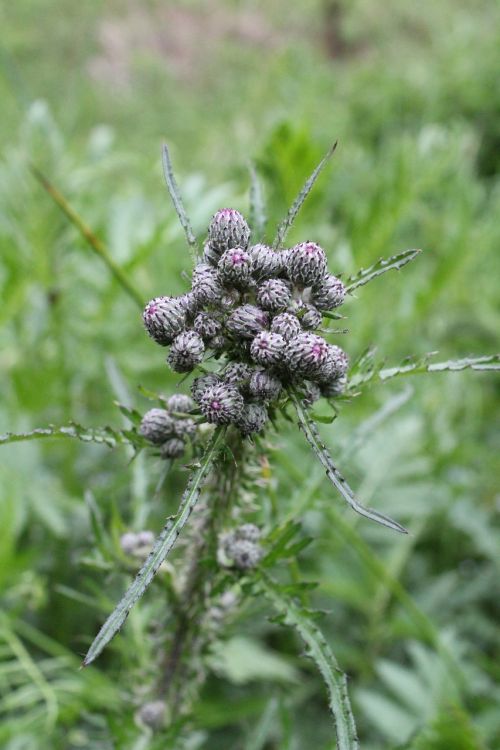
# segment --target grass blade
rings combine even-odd
[[[322,676],[328,691],[330,709],[334,718],[337,741],[337,750],[355,750],[359,747],[355,725],[348,694],[346,676],[340,669],[334,655],[321,632],[313,620],[313,614],[290,597],[283,593],[279,586],[269,577],[265,574],[261,574],[259,583],[263,593],[276,610],[282,623],[295,629],[306,646],[306,653],[314,661]]]
[[[300,427],[314,452],[325,469],[327,477],[340,493],[353,510],[365,517],[400,533],[408,533],[406,529],[395,521],[379,512],[365,507],[359,502],[345,479],[334,465],[331,457],[326,447],[322,442],[315,424],[298,398],[293,394],[292,400],[296,409]]]
[[[273,244],[274,249],[280,247],[300,210],[316,181],[319,175],[332,156],[335,151],[337,146],[337,142],[335,142],[319,163],[305,183],[288,212],[285,218],[278,227],[277,234]]]
[[[144,593],[152,581],[160,566],[174,545],[199,498],[204,480],[220,447],[224,433],[224,428],[219,427],[215,431],[209,444],[206,449],[198,467],[191,475],[181,501],[177,515],[168,519],[145,563],[111,615],[107,619],[92,644],[83,662],[83,666],[87,666],[93,662],[124,624],[132,607]]]
[[[37,180],[68,219],[77,229],[85,240],[96,254],[103,260],[112,274],[124,290],[137,305],[142,309],[144,305],[144,296],[134,287],[120,267],[114,260],[104,244],[92,231],[84,222],[60,192],[42,172],[37,166],[31,164],[30,168],[34,176]]]
[[[132,431],[124,430],[116,430],[108,426],[100,428],[86,428],[72,421],[68,426],[58,426],[50,425],[46,428],[38,428],[28,432],[20,433],[7,433],[0,436],[0,445],[4,444],[48,438],[68,438],[81,440],[83,442],[92,442],[106,445],[111,448],[121,445],[132,445],[136,447],[143,447],[146,443],[141,437]]]
[[[261,242],[263,238],[267,221],[262,184],[257,173],[254,165],[250,162],[249,166],[250,180],[251,180],[249,197],[250,207],[249,223],[255,240]]]
[[[380,259],[374,264],[366,269],[362,269],[355,275],[348,278],[346,287],[348,293],[352,293],[357,288],[366,284],[390,270],[399,270],[409,263],[421,253],[421,249],[409,249],[388,258]]]
[[[174,174],[168,146],[164,144],[162,150],[162,159],[163,171],[166,184],[181,225],[184,231],[193,262],[196,263],[198,258],[198,243],[192,229],[191,224],[184,207],[182,199]]]

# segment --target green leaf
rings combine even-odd
[[[267,219],[265,211],[265,206],[262,185],[254,165],[250,162],[249,166],[250,180],[251,180],[249,197],[250,205],[250,212],[249,221],[254,237],[261,241],[264,235]]]
[[[152,581],[156,573],[172,548],[198,500],[201,492],[203,482],[220,448],[225,431],[224,427],[219,427],[215,431],[196,469],[191,475],[181,501],[177,515],[172,518],[168,518],[166,523],[146,561],[129,588],[113,612],[105,622],[92,644],[83,662],[83,666],[87,666],[93,662],[123,625],[132,607],[144,593]]]
[[[146,444],[145,440],[132,431],[126,430],[116,430],[108,426],[97,428],[86,428],[74,422],[70,422],[69,425],[63,426],[50,425],[45,428],[38,428],[29,432],[19,433],[7,433],[0,436],[0,445],[4,444],[38,439],[51,438],[68,438],[81,440],[83,442],[92,442],[106,445],[111,448],[121,445],[132,445],[137,448],[143,448]]]
[[[280,247],[300,210],[316,181],[319,175],[332,156],[335,151],[337,146],[337,142],[335,142],[306,181],[304,185],[291,206],[286,216],[279,226],[277,232],[273,245],[274,249]]]
[[[380,259],[374,264],[366,269],[362,269],[355,275],[348,278],[346,286],[347,292],[351,293],[357,288],[366,284],[390,270],[399,270],[413,260],[421,253],[421,249],[410,249],[385,259]]]
[[[378,523],[401,533],[408,533],[406,529],[390,518],[374,510],[365,507],[359,502],[345,479],[336,467],[326,447],[322,442],[315,424],[298,398],[293,394],[291,397],[297,413],[300,427],[314,452],[325,469],[327,477],[340,493],[353,510],[361,515]]]
[[[171,160],[168,148],[164,143],[162,150],[162,160],[164,176],[168,190],[181,225],[184,231],[193,262],[196,263],[198,258],[198,244],[183,204],[182,198],[175,179]]]
[[[455,360],[451,360],[435,363],[429,363],[428,360],[435,353],[431,353],[421,358],[414,360],[409,360],[396,367],[383,369],[379,370],[377,374],[378,378],[383,381],[400,376],[430,372],[459,371],[466,369],[470,369],[478,371],[500,371],[500,354],[471,357]]]
[[[85,223],[60,192],[41,171],[38,167],[32,164],[30,167],[33,175],[69,220],[76,228],[93,251],[101,258],[115,278],[124,290],[142,310],[144,304],[144,297],[132,284],[121,267],[117,264],[106,246],[93,232]]]
[[[348,694],[346,676],[340,669],[336,660],[329,646],[314,620],[314,615],[291,598],[285,595],[279,586],[266,573],[261,573],[259,584],[263,594],[267,597],[279,615],[283,624],[293,627],[306,645],[306,653],[314,661],[322,676],[328,691],[330,708],[334,718],[337,741],[337,750],[355,750],[359,747],[355,725]]]

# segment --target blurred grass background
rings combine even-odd
[[[37,162],[105,242],[147,300],[157,294],[182,292],[190,261],[161,177],[160,145],[169,142],[187,207],[197,231],[203,235],[212,211],[225,204],[248,210],[248,159],[254,159],[265,180],[271,233],[301,184],[333,139],[341,142],[333,163],[320,179],[289,239],[315,238],[328,250],[331,271],[347,274],[408,246],[425,249],[416,263],[361,290],[347,308],[349,335],[341,341],[353,359],[372,343],[392,363],[409,354],[438,350],[442,358],[497,351],[499,330],[500,226],[500,10],[495,0],[460,1],[335,0],[175,2],[22,0],[1,5],[0,322],[0,433],[75,420],[90,425],[121,422],[112,400],[128,398],[141,411],[147,404],[136,385],[170,392],[177,382],[143,332],[138,311],[29,174],[28,160]],[[270,491],[276,494],[281,517],[296,516],[315,541],[299,559],[303,576],[319,583],[313,603],[329,611],[320,624],[347,674],[363,749],[492,750],[500,746],[498,532],[499,380],[486,372],[429,376],[375,388],[342,409],[341,419],[321,432],[362,498],[407,524],[413,534],[402,540],[345,512],[291,424],[272,440],[272,487],[261,494],[263,522],[268,516]],[[160,465],[143,455],[129,467],[126,454],[92,446],[52,441],[2,447],[0,469],[0,747],[10,750],[168,747],[161,735],[152,737],[133,718],[155,675],[154,626],[164,609],[160,586],[133,612],[124,631],[94,669],[77,672],[80,656],[126,582],[116,540],[124,529],[159,528],[166,513],[174,509],[185,478],[181,470],[171,476],[166,503],[151,500]],[[322,684],[290,635],[266,620],[267,611],[256,605],[222,634],[231,663],[219,656],[182,748],[336,748]],[[116,565],[97,565],[88,507],[97,506],[111,535]]]

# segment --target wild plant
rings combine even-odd
[[[398,521],[360,502],[322,440],[318,423],[332,424],[343,408],[369,385],[415,374],[470,369],[477,371],[500,370],[500,356],[478,356],[436,363],[431,355],[413,356],[390,368],[370,349],[350,365],[348,354],[336,343],[346,330],[329,327],[343,320],[342,306],[357,290],[391,270],[399,270],[418,257],[420,250],[410,248],[345,279],[330,272],[325,251],[312,238],[287,248],[286,236],[320,173],[335,150],[333,146],[310,176],[278,228],[272,244],[265,244],[266,213],[260,181],[252,168],[249,221],[237,210],[223,207],[212,216],[203,247],[194,234],[174,177],[168,148],[164,146],[163,161],[166,182],[193,260],[191,284],[181,296],[157,296],[145,305],[142,316],[145,330],[154,343],[167,350],[166,365],[182,376],[176,393],[168,395],[146,392],[155,405],[144,414],[119,404],[131,427],[90,429],[73,422],[0,437],[2,443],[61,436],[114,446],[129,445],[135,456],[143,450],[163,460],[164,470],[158,482],[158,499],[173,462],[182,462],[189,474],[176,514],[168,519],[157,537],[149,530],[124,533],[119,541],[123,552],[133,563],[142,562],[138,573],[92,643],[82,664],[91,665],[124,624],[130,611],[158,575],[168,571],[168,589],[173,615],[161,644],[163,655],[157,675],[138,714],[139,721],[155,730],[168,727],[173,737],[181,731],[209,671],[208,655],[237,611],[257,597],[264,598],[280,623],[295,630],[325,681],[339,750],[352,750],[359,746],[344,673],[317,624],[317,613],[309,608],[306,595],[310,584],[286,578],[287,566],[311,540],[301,536],[300,518],[273,527],[260,523],[253,494],[256,483],[264,481],[270,436],[298,427],[337,492],[354,512],[395,532],[408,533]],[[33,167],[35,175],[110,268],[126,293],[143,306],[142,296],[45,176]],[[170,550],[184,543],[183,556],[173,571],[167,569]]]

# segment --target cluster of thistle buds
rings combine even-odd
[[[197,424],[189,415],[195,405],[193,401],[189,396],[182,394],[174,394],[168,400],[165,408],[154,408],[150,410],[143,416],[138,432],[151,443],[159,447],[161,457],[165,459],[173,459],[182,457],[185,453],[188,441],[193,441],[197,433]]]
[[[228,532],[223,533],[219,538],[218,559],[220,564],[227,567],[234,567],[242,571],[246,571],[256,567],[260,561],[263,555],[263,551],[260,541],[261,533],[259,528],[255,525],[250,523],[246,523]]]
[[[177,297],[156,297],[146,305],[143,315],[146,331],[158,344],[170,347],[166,363],[176,372],[189,374],[208,360],[219,363],[218,372],[206,372],[195,379],[192,386],[192,395],[202,415],[210,424],[234,424],[244,436],[262,431],[280,398],[290,389],[300,393],[308,406],[322,396],[329,398],[340,395],[345,385],[348,357],[341,348],[327,342],[320,332],[324,315],[344,303],[346,289],[341,280],[328,272],[325,251],[315,242],[302,242],[292,247],[275,249],[265,244],[250,245],[250,229],[242,214],[236,210],[227,208],[217,211],[211,221],[202,259],[193,270],[191,291]]]

